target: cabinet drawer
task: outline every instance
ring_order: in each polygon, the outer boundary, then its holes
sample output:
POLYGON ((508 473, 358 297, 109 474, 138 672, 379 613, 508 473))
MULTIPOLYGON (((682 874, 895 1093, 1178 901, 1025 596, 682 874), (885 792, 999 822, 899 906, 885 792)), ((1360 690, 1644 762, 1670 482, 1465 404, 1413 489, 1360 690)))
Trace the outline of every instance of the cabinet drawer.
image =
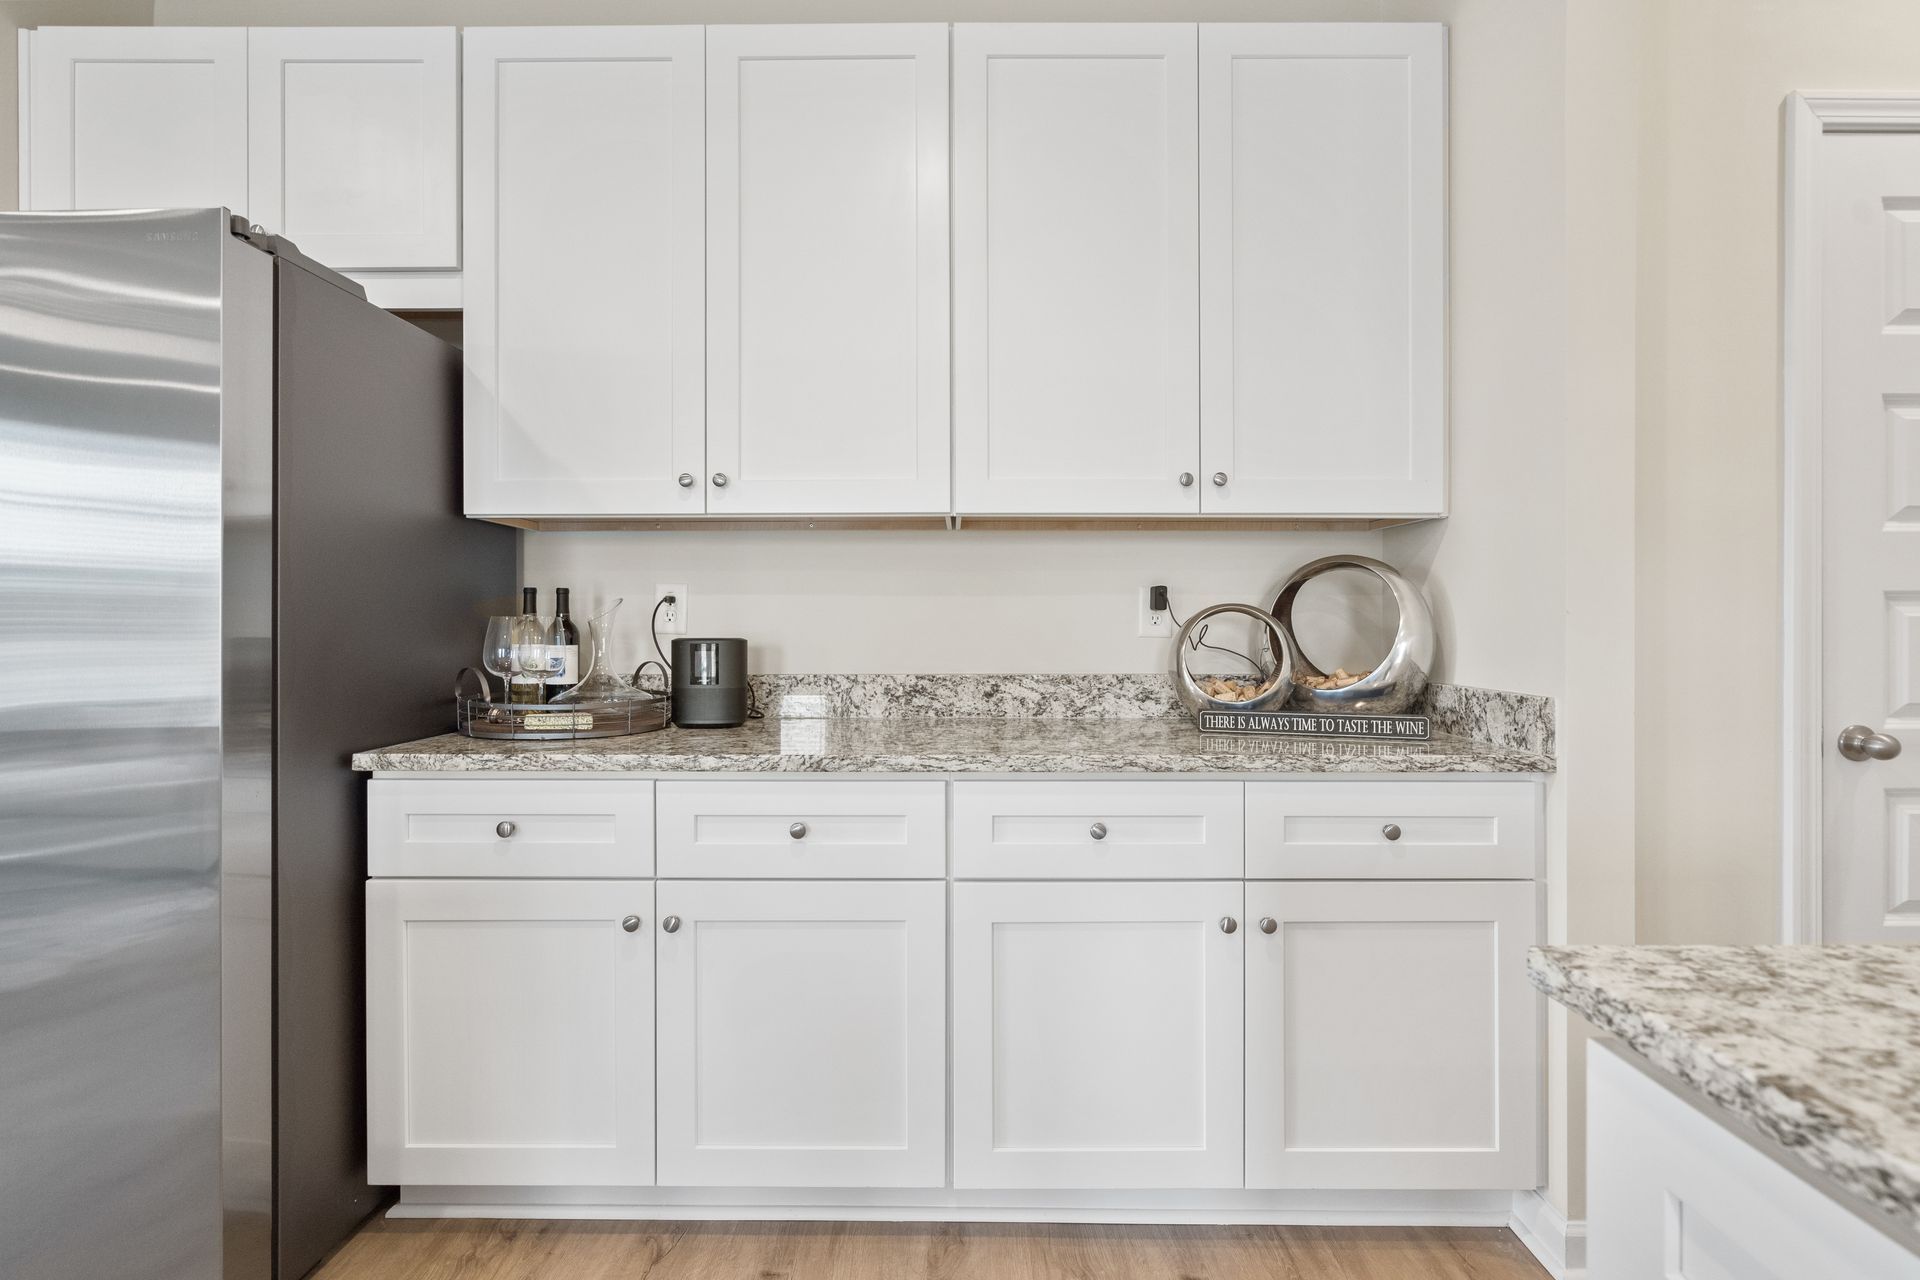
POLYGON ((660 875, 667 877, 892 878, 944 878, 945 783, 940 781, 727 781, 663 781, 658 784, 660 875))
POLYGON ((376 877, 645 877, 653 873, 653 783, 649 781, 437 780, 377 779, 369 783, 368 814, 369 874, 376 877))
POLYGON ((1432 878, 1528 879, 1534 876, 1539 825, 1539 788, 1532 782, 1396 781, 1375 783, 1253 782, 1246 786, 1247 876, 1253 878, 1357 879, 1432 878))
POLYGON ((954 872, 957 877, 991 879, 1239 878, 1243 872, 1243 786, 1236 782, 1151 781, 1135 782, 956 782, 954 789, 954 872))

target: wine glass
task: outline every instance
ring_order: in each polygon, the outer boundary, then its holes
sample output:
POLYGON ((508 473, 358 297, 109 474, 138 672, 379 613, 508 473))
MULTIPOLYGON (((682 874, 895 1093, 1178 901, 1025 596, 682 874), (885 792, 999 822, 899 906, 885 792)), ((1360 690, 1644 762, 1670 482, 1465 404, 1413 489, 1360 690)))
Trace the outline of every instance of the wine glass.
POLYGON ((529 613, 516 617, 512 631, 511 665, 516 674, 522 677, 521 686, 525 702, 540 702, 544 700, 546 681, 564 673, 565 655, 559 646, 547 643, 546 628, 537 615, 529 613))
POLYGON ((483 647, 482 659, 485 670, 501 679, 502 702, 511 701, 511 681, 517 673, 516 654, 521 628, 521 615, 503 615, 489 617, 483 647))

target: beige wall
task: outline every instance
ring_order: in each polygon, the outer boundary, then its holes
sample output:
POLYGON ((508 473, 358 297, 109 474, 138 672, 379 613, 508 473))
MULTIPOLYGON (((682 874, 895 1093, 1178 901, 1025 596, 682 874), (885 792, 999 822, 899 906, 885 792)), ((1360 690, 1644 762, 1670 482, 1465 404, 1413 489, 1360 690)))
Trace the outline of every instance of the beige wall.
POLYGON ((1779 107, 1789 91, 1920 91, 1920 7, 1909 0, 1693 0, 1654 6, 1655 40, 1665 62, 1651 87, 1650 116, 1660 123, 1646 138, 1646 302, 1640 334, 1639 497, 1637 813, 1639 934, 1644 942, 1759 942, 1775 938, 1778 893, 1779 585, 1779 107))

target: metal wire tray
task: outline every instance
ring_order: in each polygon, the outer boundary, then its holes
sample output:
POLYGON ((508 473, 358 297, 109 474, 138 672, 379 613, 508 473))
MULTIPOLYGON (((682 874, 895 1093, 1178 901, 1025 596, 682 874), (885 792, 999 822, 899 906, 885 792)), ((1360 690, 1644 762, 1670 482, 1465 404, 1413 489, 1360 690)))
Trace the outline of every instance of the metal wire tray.
MULTIPOLYGON (((463 693, 461 687, 469 675, 479 677, 477 672, 467 667, 455 681, 456 731, 465 736, 481 739, 560 741, 615 737, 660 730, 669 722, 670 701, 665 694, 642 690, 640 698, 554 704, 501 703, 463 693)), ((489 696, 492 688, 481 677, 480 686, 489 696)))

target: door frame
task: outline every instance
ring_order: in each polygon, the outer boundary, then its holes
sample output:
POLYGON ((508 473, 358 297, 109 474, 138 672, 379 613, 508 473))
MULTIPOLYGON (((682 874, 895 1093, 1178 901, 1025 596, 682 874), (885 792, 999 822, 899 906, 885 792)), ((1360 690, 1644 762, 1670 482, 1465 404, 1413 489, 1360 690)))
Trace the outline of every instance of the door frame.
POLYGON ((1821 136, 1830 133, 1920 132, 1920 94, 1791 94, 1782 103, 1781 305, 1782 539, 1782 691, 1780 940, 1788 944, 1822 941, 1823 813, 1822 790, 1825 749, 1822 698, 1822 308, 1823 292, 1818 155, 1821 136))

